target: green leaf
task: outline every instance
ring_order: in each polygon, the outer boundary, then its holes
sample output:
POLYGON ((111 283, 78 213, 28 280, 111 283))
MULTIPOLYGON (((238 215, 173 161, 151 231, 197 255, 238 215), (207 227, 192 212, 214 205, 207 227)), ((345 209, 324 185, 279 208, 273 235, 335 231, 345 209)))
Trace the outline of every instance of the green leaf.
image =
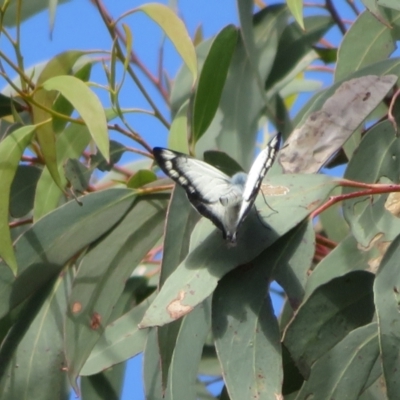
POLYGON ((8 222, 11 186, 15 176, 19 162, 25 149, 31 141, 35 130, 37 126, 31 125, 20 128, 15 131, 0 142, 0 179, 2 190, 2 194, 0 197, 0 256, 10 267, 15 275, 17 271, 17 265, 12 244, 8 222))
POLYGON ((213 296, 212 323, 213 334, 217 351, 230 399, 235 400, 257 398, 272 398, 272 392, 277 399, 281 392, 281 388, 283 376, 279 328, 269 296, 267 294, 267 283, 270 279, 275 259, 272 253, 276 243, 254 260, 250 265, 243 268, 238 268, 222 278, 213 296))
POLYGON ((295 400, 309 400, 311 395, 316 399, 352 399, 357 400, 379 355, 379 348, 377 330, 377 323, 372 323, 351 331, 345 338, 324 355, 313 365, 309 379, 305 382, 295 400), (329 375, 329 379, 325 378, 329 375))
POLYGON ((238 30, 232 25, 228 25, 218 33, 212 43, 208 54, 203 65, 200 75, 194 100, 193 115, 193 133, 195 142, 201 137, 210 125, 218 108, 231 60, 237 44, 238 36, 238 30))
POLYGON ((308 276, 312 263, 315 251, 315 236, 314 227, 312 221, 305 221, 278 240, 273 247, 279 256, 275 256, 279 261, 275 267, 272 276, 283 288, 292 308, 296 310, 303 300, 308 276))
MULTIPOLYGON (((59 188, 63 190, 62 182, 59 171, 57 167, 56 140, 55 134, 53 130, 53 124, 50 122, 51 116, 48 112, 39 107, 32 104, 32 109, 33 121, 37 124, 43 124, 37 130, 36 135, 40 145, 40 149, 43 155, 47 167, 52 177, 59 188)), ((75 64, 85 53, 80 51, 66 51, 56 56, 48 62, 41 72, 37 80, 37 88, 49 79, 62 75, 70 74, 75 64)), ((33 96, 33 100, 46 108, 51 109, 55 104, 58 94, 55 92, 48 92, 41 90, 36 90, 33 96)))
POLYGON ((108 231, 126 212, 133 203, 135 196, 131 190, 121 189, 111 189, 90 194, 80 198, 82 205, 78 205, 75 201, 67 203, 34 224, 23 234, 15 244, 15 251, 18 267, 18 279, 11 285, 0 280, 0 318, 5 315, 38 290, 50 279, 57 275, 68 260, 79 251, 108 231))
POLYGON ((145 398, 151 400, 162 399, 165 392, 162 383, 161 378, 160 357, 158 343, 157 332, 155 328, 149 330, 146 346, 143 356, 143 377, 145 392, 145 398))
MULTIPOLYGON (((396 135, 392 124, 387 120, 376 125, 365 134, 356 152, 348 164, 344 177, 351 180, 369 183, 399 183, 399 177, 397 172, 400 168, 400 139, 396 135)), ((400 232, 400 220, 387 209, 388 194, 373 196, 372 203, 370 196, 360 197, 346 200, 343 205, 344 216, 349 224, 352 232, 356 239, 362 246, 367 247, 378 236, 382 236, 380 241, 391 242, 400 232)), ((347 194, 360 189, 343 188, 343 193, 347 194)))
POLYGON ((91 176, 92 171, 85 165, 76 159, 68 159, 64 165, 65 177, 71 186, 74 193, 83 194, 88 187, 91 176))
POLYGON ((235 173, 243 171, 242 167, 234 160, 225 153, 217 151, 206 151, 204 154, 204 161, 214 166, 229 176, 233 176, 235 173))
POLYGON ((193 77, 195 81, 197 77, 197 60, 195 50, 189 35, 183 22, 170 8, 162 4, 154 3, 149 3, 141 6, 136 9, 138 11, 143 11, 160 26, 171 41, 189 69, 193 77))
POLYGON ((324 48, 316 46, 312 47, 318 55, 321 60, 322 61, 326 64, 336 63, 338 54, 338 49, 336 48, 324 48))
POLYGON ((390 25, 385 19, 382 15, 380 8, 378 5, 378 1, 376 0, 361 0, 366 9, 382 23, 390 28, 390 25))
POLYGON ((30 165, 18 165, 14 179, 12 183, 10 197, 10 213, 13 218, 19 218, 24 216, 32 210, 33 206, 36 186, 42 171, 37 167, 30 165))
POLYGON ((223 151, 240 164, 245 170, 249 169, 253 161, 260 116, 265 110, 266 105, 264 96, 260 89, 259 81, 264 82, 271 68, 277 49, 278 39, 286 23, 288 16, 287 7, 280 5, 273 5, 264 9, 255 15, 253 19, 253 33, 256 53, 255 57, 259 60, 256 71, 250 61, 248 51, 244 42, 239 40, 234 54, 232 58, 229 70, 217 112, 210 126, 196 145, 196 153, 200 154, 211 148, 223 151), (258 72, 259 80, 258 81, 254 72, 258 72))
POLYGON ((128 188, 132 188, 134 189, 139 188, 149 183, 153 182, 157 180, 157 176, 153 171, 147 170, 139 170, 128 180, 127 185, 128 188))
POLYGON ((395 10, 399 10, 400 12, 400 6, 396 0, 377 0, 377 4, 381 6, 391 8, 395 10))
POLYGON ((382 261, 375 280, 374 289, 375 303, 378 320, 379 334, 379 340, 384 379, 386 384, 388 399, 395 399, 399 392, 400 388, 397 371, 400 365, 399 361, 400 337, 398 327, 400 323, 400 316, 399 312, 400 298, 399 262, 400 250, 400 234, 393 242, 388 249, 382 261))
POLYGON ((114 365, 122 362, 136 355, 144 350, 148 332, 146 329, 140 331, 137 326, 144 314, 150 303, 151 299, 146 300, 116 320, 106 326, 99 339, 93 348, 79 375, 92 375, 100 372, 114 365))
POLYGON ((387 400, 386 392, 386 388, 382 376, 381 378, 376 380, 376 382, 359 396, 358 400, 387 400))
POLYGON ((302 29, 305 30, 305 28, 303 18, 303 0, 286 0, 287 5, 293 16, 302 29))
MULTIPOLYGON (((63 166, 67 159, 79 158, 84 150, 90 142, 90 135, 86 126, 74 124, 70 124, 63 132, 58 135, 56 144, 57 158, 57 164, 59 172, 63 172, 63 166)), ((39 180, 36 188, 34 206, 34 221, 36 221, 48 213, 56 208, 59 204, 62 193, 54 181, 47 167, 45 167, 39 180)), ((67 181, 62 173, 61 178, 62 187, 67 186, 67 181)))
MULTIPOLYGON (((90 77, 92 66, 94 60, 86 56, 81 56, 73 66, 73 76, 84 82, 88 82, 90 77)), ((54 101, 52 109, 62 115, 70 116, 74 110, 73 105, 63 96, 59 94, 54 101)), ((66 127, 69 122, 64 118, 59 118, 53 115, 53 129, 57 136, 58 141, 58 135, 64 131, 66 127)))
POLYGON ((201 357, 203 347, 211 326, 211 297, 195 308, 191 314, 184 317, 181 323, 168 373, 168 382, 165 395, 166 400, 196 399, 196 386, 198 367, 201 357))
POLYGON ((355 271, 343 276, 332 280, 316 289, 303 303, 286 329, 284 336, 284 343, 303 376, 308 379, 310 372, 311 365, 348 334, 351 330, 371 322, 374 313, 372 287, 374 278, 373 274, 363 271, 355 271))
POLYGON ((265 88, 269 96, 278 92, 301 73, 316 57, 314 46, 326 33, 332 27, 333 23, 332 19, 327 16, 318 15, 304 18, 305 27, 305 31, 301 29, 297 23, 293 22, 287 25, 279 38, 277 53, 270 73, 265 83, 265 88))
POLYGON ((376 265, 379 260, 379 253, 375 247, 367 248, 362 247, 353 236, 348 236, 333 249, 313 270, 307 281, 306 290, 306 296, 308 296, 320 286, 335 278, 342 276, 352 271, 361 270, 370 270, 374 271, 376 265))
POLYGON ((20 112, 24 110, 24 107, 18 102, 14 100, 10 97, 8 97, 0 93, 0 117, 11 115, 14 107, 16 111, 20 112))
POLYGON ((62 328, 67 302, 67 296, 71 283, 71 277, 68 272, 58 279, 55 284, 51 281, 31 298, 24 306, 24 312, 20 314, 17 322, 9 333, 8 337, 3 344, 1 357, 2 361, 1 370, 7 366, 5 354, 16 341, 20 341, 12 359, 0 383, 1 398, 5 400, 24 400, 39 399, 44 400, 63 399, 67 398, 69 390, 67 385, 65 373, 62 369, 64 365, 62 328))
MULTIPOLYGON (((199 215, 191 205, 187 198, 185 191, 177 184, 173 191, 168 209, 164 239, 164 245, 162 262, 160 275, 159 286, 161 288, 167 279, 188 254, 190 237, 195 225, 199 219, 199 215)), ((157 332, 161 363, 162 385, 164 389, 167 385, 168 373, 181 323, 181 319, 164 326, 158 328, 157 332)))
POLYGON ((350 74, 366 66, 388 58, 396 48, 396 42, 400 34, 400 13, 382 9, 382 13, 386 18, 390 26, 386 26, 368 11, 364 11, 356 20, 347 31, 339 48, 338 59, 335 70, 335 80, 336 82, 345 78, 350 74))
MULTIPOLYGON (((17 22, 17 15, 19 12, 19 7, 21 7, 21 16, 20 20, 23 21, 40 12, 43 10, 48 8, 49 4, 49 0, 37 0, 33 2, 25 2, 19 3, 18 0, 10 0, 2 23, 6 26, 15 26, 17 22)), ((59 4, 65 3, 71 0, 58 0, 59 4)))
POLYGON ((107 399, 108 400, 120 400, 122 393, 125 375, 125 365, 121 364, 110 369, 99 373, 95 375, 81 377, 80 382, 81 383, 80 396, 82 399, 99 400, 107 399))
POLYGON ((109 142, 106 116, 102 104, 98 98, 88 87, 84 82, 72 76, 65 75, 61 76, 56 76, 49 79, 42 83, 43 88, 48 91, 56 90, 60 92, 75 108, 85 123, 91 135, 99 150, 108 162, 110 158, 109 151, 109 142))
POLYGON ((95 154, 90 156, 91 164, 92 168, 96 168, 103 172, 106 171, 110 171, 115 164, 119 162, 123 154, 126 150, 125 146, 118 142, 110 139, 110 159, 111 160, 107 161, 102 154, 98 152, 95 154))
POLYGON ((141 327, 160 326, 175 320, 186 314, 211 294, 221 277, 237 266, 249 262, 280 237, 296 225, 321 203, 335 184, 329 177, 318 175, 299 175, 295 176, 281 175, 270 178, 269 183, 272 189, 264 190, 264 194, 272 196, 267 198, 269 208, 260 195, 256 202, 256 206, 259 211, 259 217, 255 212, 251 212, 243 224, 239 232, 238 245, 234 248, 228 248, 220 232, 213 228, 211 222, 204 219, 197 225, 192 235, 190 252, 186 258, 167 279, 157 297, 150 307, 141 323, 141 327), (260 215, 269 227, 268 229, 260 221, 260 215))
POLYGON ((173 121, 172 121, 168 137, 168 148, 182 153, 189 154, 189 149, 188 140, 189 136, 188 129, 188 119, 187 115, 188 111, 189 101, 185 101, 182 105, 174 117, 173 121))
POLYGON ((84 258, 75 279, 69 302, 69 306, 65 328, 65 349, 68 368, 68 376, 72 386, 76 387, 76 379, 94 346, 101 336, 104 327, 108 322, 114 306, 124 289, 121 283, 128 279, 133 270, 160 238, 163 232, 164 218, 167 201, 166 195, 143 196, 114 229, 93 247, 84 258))

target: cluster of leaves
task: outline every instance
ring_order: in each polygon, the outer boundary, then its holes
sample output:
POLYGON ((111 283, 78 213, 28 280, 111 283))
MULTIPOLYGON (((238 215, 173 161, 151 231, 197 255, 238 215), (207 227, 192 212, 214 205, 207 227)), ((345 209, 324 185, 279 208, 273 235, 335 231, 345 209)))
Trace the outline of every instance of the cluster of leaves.
POLYGON ((400 313, 400 227, 398 212, 400 142, 397 136, 399 59, 391 57, 400 34, 400 11, 396 1, 386 0, 384 9, 374 1, 364 1, 366 7, 347 31, 337 51, 321 41, 332 26, 346 30, 331 1, 326 1, 327 13, 301 18, 301 1, 287 1, 296 21, 285 4, 265 7, 253 14, 253 1, 237 0, 240 28, 226 26, 219 34, 194 46, 182 21, 165 5, 151 3, 127 12, 124 17, 142 11, 161 27, 185 62, 173 83, 150 74, 132 49, 132 35, 128 26, 113 20, 100 0, 93 1, 114 41, 104 67, 111 107, 106 110, 88 84, 93 62, 83 51, 66 51, 30 73, 24 68, 19 37, 13 40, 6 27, 16 23, 17 31, 24 18, 39 11, 48 2, 6 1, 0 10, 1 33, 13 45, 16 60, 0 51, 1 75, 10 86, 0 98, 0 179, 3 188, 0 197, 0 388, 2 399, 68 399, 69 384, 86 399, 119 399, 126 360, 143 351, 146 399, 213 399, 198 374, 223 380, 222 400, 265 399, 397 399, 399 391, 400 313), (149 144, 127 123, 126 111, 119 103, 119 91, 130 78, 138 87, 152 110, 146 111, 168 128, 168 147, 198 156, 226 171, 248 170, 253 158, 259 123, 268 121, 284 134, 285 144, 261 192, 268 197, 268 206, 261 195, 241 228, 236 248, 228 248, 219 231, 194 211, 181 188, 157 176, 149 144), (305 69, 316 60, 335 64, 333 85, 314 94, 292 120, 287 110, 301 90, 316 91, 316 82, 303 78, 305 69), (133 66, 140 69, 171 109, 171 125, 138 77, 133 66), (271 305, 269 284, 276 280, 285 291, 285 305, 278 319, 271 305), (347 163, 344 180, 318 173, 322 167, 347 163), (148 158, 125 167, 118 165, 122 152, 133 151, 148 158), (109 130, 128 137, 140 150, 109 140, 109 130), (5 71, 4 64, 20 77, 16 82, 5 71), (95 179, 95 170, 106 172, 100 181, 95 179))

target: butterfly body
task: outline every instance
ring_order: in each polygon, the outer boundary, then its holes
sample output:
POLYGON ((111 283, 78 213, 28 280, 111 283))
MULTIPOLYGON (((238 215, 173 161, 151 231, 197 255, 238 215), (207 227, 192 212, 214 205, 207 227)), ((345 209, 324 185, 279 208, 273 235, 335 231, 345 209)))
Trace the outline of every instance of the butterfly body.
POLYGON ((238 228, 246 217, 254 203, 264 177, 274 160, 279 147, 280 133, 271 140, 267 146, 258 156, 252 166, 249 175, 242 172, 237 173, 231 177, 208 164, 184 154, 167 149, 157 147, 153 149, 155 159, 162 170, 185 190, 189 200, 199 213, 213 222, 223 233, 223 237, 231 244, 235 245, 238 228))

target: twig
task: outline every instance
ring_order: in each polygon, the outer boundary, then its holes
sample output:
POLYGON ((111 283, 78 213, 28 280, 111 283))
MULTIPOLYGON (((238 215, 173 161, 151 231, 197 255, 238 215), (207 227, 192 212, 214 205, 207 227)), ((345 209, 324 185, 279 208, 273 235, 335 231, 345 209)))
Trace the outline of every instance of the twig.
POLYGON ((130 138, 138 143, 147 150, 149 154, 152 154, 152 148, 140 135, 136 134, 133 132, 128 131, 124 129, 117 124, 108 124, 108 129, 117 131, 118 132, 130 138))
POLYGON ((388 184, 389 185, 382 184, 378 184, 372 189, 368 189, 363 191, 359 191, 330 197, 327 202, 322 205, 315 210, 310 214, 309 218, 312 219, 327 209, 331 206, 339 202, 354 198, 355 198, 373 195, 389 193, 394 192, 400 192, 400 185, 388 184))
POLYGON ((142 155, 148 158, 154 159, 152 158, 154 158, 152 154, 147 152, 142 151, 138 149, 133 148, 128 146, 125 146, 125 149, 128 151, 133 153, 142 155))
POLYGON ((326 8, 331 15, 333 19, 336 23, 337 24, 339 29, 343 35, 346 33, 346 28, 337 11, 334 5, 333 4, 332 0, 325 0, 325 4, 326 8))
POLYGON ((354 1, 352 0, 346 0, 346 2, 355 14, 357 17, 360 13, 360 12, 354 3, 354 1))
POLYGON ((335 69, 331 67, 325 66, 310 65, 307 69, 307 71, 313 71, 322 72, 333 73, 335 69))
POLYGON ((337 243, 324 236, 320 234, 316 234, 316 240, 318 243, 323 245, 328 248, 333 249, 337 246, 337 243))
MULTIPOLYGON (((115 25, 115 23, 110 15, 104 6, 101 0, 93 0, 93 2, 96 6, 109 32, 112 39, 116 37, 120 38, 121 42, 125 42, 125 39, 123 35, 120 31, 115 25)), ((151 98, 142 84, 138 78, 130 65, 128 65, 127 71, 149 104, 153 109, 156 117, 169 129, 169 123, 163 116, 161 112, 151 98)), ((157 86, 157 79, 152 76, 147 70, 144 66, 131 50, 131 61, 137 65, 150 80, 160 89, 159 85, 157 86)), ((118 41, 117 41, 115 46, 118 56, 121 60, 124 59, 123 52, 120 45, 118 41)), ((165 94, 165 95, 167 99, 167 95, 165 94)))
POLYGON ((172 189, 174 185, 172 184, 168 185, 162 185, 155 187, 150 188, 136 189, 137 193, 141 195, 156 193, 169 190, 173 190, 172 189))
POLYGON ((29 219, 14 221, 9 223, 9 227, 12 228, 19 227, 17 226, 22 226, 24 225, 33 223, 33 218, 29 218, 29 219))

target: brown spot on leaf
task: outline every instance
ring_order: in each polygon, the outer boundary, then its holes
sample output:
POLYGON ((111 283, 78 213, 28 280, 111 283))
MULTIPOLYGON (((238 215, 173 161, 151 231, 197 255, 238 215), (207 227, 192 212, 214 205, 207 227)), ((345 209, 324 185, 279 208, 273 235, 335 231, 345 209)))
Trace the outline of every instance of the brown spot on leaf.
POLYGON ((193 308, 192 306, 182 304, 182 301, 185 297, 185 291, 181 290, 179 293, 177 298, 171 301, 169 305, 167 307, 167 311, 171 317, 175 320, 187 314, 194 309, 193 308))
POLYGON ((99 313, 95 312, 92 315, 90 325, 91 329, 96 330, 101 326, 101 316, 99 313))
POLYGON ((75 314, 80 312, 82 308, 82 304, 79 302, 74 302, 72 305, 72 313, 74 313, 75 314))

